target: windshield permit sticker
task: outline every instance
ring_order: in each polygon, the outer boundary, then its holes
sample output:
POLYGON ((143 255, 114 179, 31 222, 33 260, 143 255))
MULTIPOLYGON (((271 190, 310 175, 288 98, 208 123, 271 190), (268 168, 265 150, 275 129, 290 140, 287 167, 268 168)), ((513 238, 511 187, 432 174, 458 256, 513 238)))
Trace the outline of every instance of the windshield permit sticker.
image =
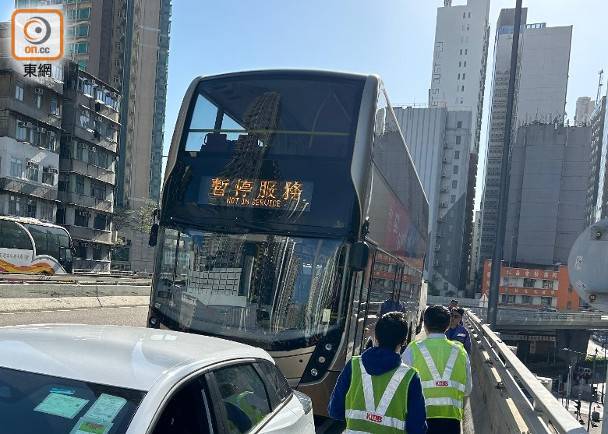
POLYGON ((89 420, 84 417, 79 419, 79 420, 70 433, 71 434, 106 434, 109 432, 113 425, 112 423, 107 423, 100 421, 89 420))
POLYGON ((124 398, 106 394, 102 394, 88 410, 83 417, 84 419, 97 421, 103 424, 107 424, 112 422, 127 402, 124 398))
POLYGON ((310 210, 313 193, 313 183, 299 180, 270 180, 217 177, 203 177, 201 180, 198 203, 206 205, 271 209, 302 212, 310 210))
POLYGON ((79 398, 62 394, 54 393, 50 393, 34 410, 35 411, 70 419, 72 419, 85 407, 89 400, 79 398))

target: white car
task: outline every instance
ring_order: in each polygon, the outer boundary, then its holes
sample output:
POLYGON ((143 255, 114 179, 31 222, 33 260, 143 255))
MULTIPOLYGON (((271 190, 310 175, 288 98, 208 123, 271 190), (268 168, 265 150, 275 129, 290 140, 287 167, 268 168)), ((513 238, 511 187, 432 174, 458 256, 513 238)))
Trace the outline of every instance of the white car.
POLYGON ((312 403, 307 396, 292 390, 267 353, 254 347, 221 339, 164 330, 111 326, 55 325, 29 325, 0 328, 0 431, 13 434, 192 434, 215 433, 314 433, 312 403))

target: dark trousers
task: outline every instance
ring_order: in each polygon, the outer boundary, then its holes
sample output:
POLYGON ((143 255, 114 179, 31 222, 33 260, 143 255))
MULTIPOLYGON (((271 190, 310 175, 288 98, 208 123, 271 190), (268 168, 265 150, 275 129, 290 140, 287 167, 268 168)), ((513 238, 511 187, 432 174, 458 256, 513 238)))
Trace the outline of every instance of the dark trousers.
POLYGON ((461 434, 461 421, 454 419, 445 419, 433 418, 431 419, 427 419, 427 423, 428 427, 427 434, 461 434))

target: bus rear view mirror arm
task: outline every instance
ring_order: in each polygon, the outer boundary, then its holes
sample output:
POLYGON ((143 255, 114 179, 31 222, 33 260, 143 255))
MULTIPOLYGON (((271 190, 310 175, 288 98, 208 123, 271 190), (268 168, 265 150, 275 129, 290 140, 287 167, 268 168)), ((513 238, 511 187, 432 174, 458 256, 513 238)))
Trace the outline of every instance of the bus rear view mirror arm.
POLYGON ((351 248, 350 255, 350 265, 353 271, 363 271, 367 267, 369 256, 369 247, 364 241, 360 241, 353 244, 351 248))

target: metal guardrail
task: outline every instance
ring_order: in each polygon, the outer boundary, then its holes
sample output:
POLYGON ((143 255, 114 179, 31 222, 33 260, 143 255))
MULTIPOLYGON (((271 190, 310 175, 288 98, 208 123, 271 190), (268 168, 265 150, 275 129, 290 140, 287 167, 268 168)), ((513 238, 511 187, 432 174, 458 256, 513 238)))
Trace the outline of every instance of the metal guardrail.
MULTIPOLYGON (((493 368, 497 371, 496 384, 489 386, 506 391, 508 396, 512 401, 517 411, 527 426, 530 433, 537 434, 582 434, 587 432, 580 424, 541 383, 498 336, 471 311, 467 311, 466 320, 470 328, 476 351, 480 351, 485 359, 485 366, 489 369, 493 368)), ((480 401, 474 404, 483 405, 480 401)))
MULTIPOLYGON (((544 312, 520 310, 518 309, 509 309, 499 308, 497 318, 498 322, 507 323, 518 323, 522 324, 531 323, 541 323, 549 321, 558 321, 570 323, 595 323, 604 322, 608 323, 608 315, 588 312, 574 313, 544 312)), ((470 307, 469 310, 473 312, 478 316, 482 318, 487 318, 487 308, 477 307, 470 307)))

